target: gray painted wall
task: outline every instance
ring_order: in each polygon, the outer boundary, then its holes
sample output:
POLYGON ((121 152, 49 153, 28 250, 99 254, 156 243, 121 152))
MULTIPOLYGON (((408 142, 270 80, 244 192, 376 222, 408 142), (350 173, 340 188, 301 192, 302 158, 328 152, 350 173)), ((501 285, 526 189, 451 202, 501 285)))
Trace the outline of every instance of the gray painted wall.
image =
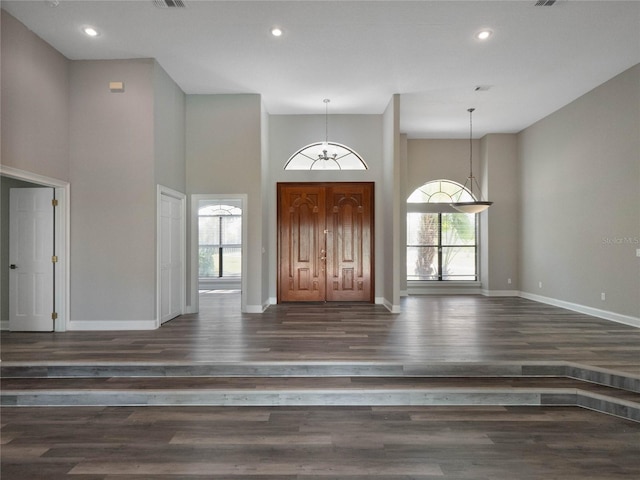
POLYGON ((523 292, 634 317, 640 317, 640 258, 636 257, 636 249, 640 248, 640 64, 595 89, 520 133, 518 150, 522 194, 520 214, 520 288, 523 292), (606 293, 606 301, 601 300, 601 292, 606 293))
POLYGON ((517 155, 517 134, 488 134, 480 140, 480 172, 482 180, 482 193, 486 200, 494 201, 493 205, 480 215, 481 242, 482 246, 480 271, 483 290, 496 294, 517 294, 519 289, 518 272, 519 226, 519 194, 520 190, 517 155))
MULTIPOLYGON (((265 304, 268 299, 262 298, 262 250, 263 246, 262 227, 263 218, 261 169, 262 153, 261 99, 258 94, 237 95, 188 95, 186 102, 186 174, 188 194, 248 194, 247 207, 243 219, 247 222, 248 232, 247 260, 251 273, 246 280, 247 290, 247 305, 253 309, 265 304)), ((187 297, 191 296, 193 292, 187 291, 187 297)), ((188 278, 192 274, 188 268, 188 278)))
POLYGON ((153 106, 154 124, 155 183, 165 186, 182 193, 186 193, 185 139, 186 97, 184 93, 158 63, 154 61, 153 78, 153 86, 154 102, 153 106))
POLYGON ((262 173, 261 178, 262 222, 262 231, 263 247, 261 261, 262 276, 261 277, 261 299, 266 302, 269 301, 270 294, 269 290, 271 276, 269 266, 269 254, 275 247, 270 241, 270 226, 269 222, 264 220, 269 218, 270 210, 270 202, 269 195, 271 191, 269 187, 270 183, 269 173, 269 153, 270 141, 269 137, 270 129, 270 117, 265 106, 261 101, 261 169, 262 173))
POLYGON ((385 304, 390 311, 400 311, 400 249, 406 247, 400 244, 400 227, 406 223, 400 217, 401 210, 400 205, 401 200, 400 175, 401 168, 399 118, 400 99, 399 95, 393 95, 383 115, 383 169, 384 179, 382 183, 383 197, 383 207, 382 216, 385 224, 383 234, 380 238, 383 243, 384 260, 382 273, 384 280, 383 296, 385 304))
POLYGON ((107 61, 71 61, 71 126, 70 171, 71 193, 71 319, 76 321, 115 320, 142 321, 155 319, 155 283, 156 193, 154 170, 153 60, 111 60, 107 61), (125 93, 110 93, 109 81, 124 81, 125 93))
POLYGON ((268 223, 269 227, 269 297, 275 299, 277 295, 277 182, 375 182, 375 188, 375 297, 383 296, 383 260, 384 256, 383 242, 379 240, 384 231, 383 206, 385 202, 382 187, 383 176, 382 159, 382 134, 383 124, 381 115, 329 115, 329 141, 340 143, 352 147, 364 160, 370 169, 362 171, 298 171, 284 170, 284 166, 291 155, 305 146, 325 139, 325 115, 270 115, 269 120, 269 181, 267 198, 269 207, 268 223))
MULTIPOLYGON (((409 139, 407 147, 408 165, 407 185, 406 192, 407 197, 417 188, 429 181, 440 179, 447 179, 463 184, 468 176, 469 172, 469 141, 454 139, 409 139)), ((475 162, 479 149, 480 144, 479 140, 473 140, 474 168, 480 165, 475 162)), ((474 172, 481 182, 480 170, 474 172)))
POLYGON ((69 179, 69 83, 68 60, 5 11, 1 9, 1 62, 0 66, 2 109, 0 161, 3 165, 65 181, 69 179))

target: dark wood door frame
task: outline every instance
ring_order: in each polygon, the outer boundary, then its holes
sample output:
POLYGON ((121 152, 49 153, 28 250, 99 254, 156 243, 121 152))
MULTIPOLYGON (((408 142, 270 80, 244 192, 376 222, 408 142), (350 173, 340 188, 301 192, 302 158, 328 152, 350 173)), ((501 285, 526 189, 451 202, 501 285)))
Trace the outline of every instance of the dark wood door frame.
POLYGON ((278 303, 285 301, 362 301, 374 303, 375 296, 374 273, 374 182, 283 182, 277 184, 277 258, 278 262, 277 279, 277 295, 278 303), (308 242, 299 253, 301 239, 308 242), (326 265, 317 261, 326 257, 326 265))

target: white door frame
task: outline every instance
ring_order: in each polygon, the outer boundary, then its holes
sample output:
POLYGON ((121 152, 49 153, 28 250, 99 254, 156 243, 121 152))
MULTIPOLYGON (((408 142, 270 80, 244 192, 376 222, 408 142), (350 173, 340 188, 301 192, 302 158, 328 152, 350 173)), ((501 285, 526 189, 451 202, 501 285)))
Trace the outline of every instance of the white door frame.
POLYGON ((161 264, 162 260, 161 255, 161 240, 162 236, 161 227, 161 211, 162 207, 161 203, 163 195, 176 199, 180 201, 181 218, 180 225, 180 255, 182 266, 180 276, 181 293, 180 308, 181 315, 186 313, 186 219, 186 195, 180 192, 171 189, 162 185, 158 184, 157 189, 156 248, 156 328, 161 327, 161 299, 162 292, 161 277, 161 264))
POLYGON ((69 326, 70 282, 69 268, 70 262, 70 248, 68 240, 70 236, 70 183, 53 178, 29 172, 8 166, 0 165, 0 175, 21 180, 45 187, 53 187, 55 191, 55 197, 58 201, 55 220, 55 230, 54 235, 58 260, 55 270, 55 294, 54 299, 56 307, 57 318, 54 325, 54 332, 65 332, 69 326))
POLYGON ((241 312, 247 312, 247 247, 248 237, 247 233, 248 229, 246 212, 248 207, 248 194, 192 194, 190 208, 191 212, 191 248, 190 303, 191 307, 189 313, 199 313, 199 257, 198 252, 199 248, 198 243, 199 236, 198 219, 198 206, 201 200, 220 200, 229 199, 240 200, 241 204, 242 214, 241 271, 241 303, 240 308, 241 312))

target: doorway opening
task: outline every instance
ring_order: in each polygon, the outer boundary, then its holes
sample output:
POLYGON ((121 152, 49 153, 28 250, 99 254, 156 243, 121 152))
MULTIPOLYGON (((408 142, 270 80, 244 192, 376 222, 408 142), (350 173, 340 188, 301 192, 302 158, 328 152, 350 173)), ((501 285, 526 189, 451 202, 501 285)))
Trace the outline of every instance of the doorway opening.
MULTIPOLYGON (((2 307, 0 329, 65 332, 68 328, 69 282, 69 249, 67 241, 69 234, 69 208, 68 197, 69 183, 10 167, 0 165, 0 175, 2 198, 3 241, 0 243, 2 251, 0 265, 2 274, 1 289, 2 307), (46 288, 47 296, 41 305, 33 313, 42 315, 43 321, 42 325, 32 325, 33 328, 23 326, 11 320, 11 312, 16 310, 9 305, 19 300, 15 298, 11 299, 11 295, 16 295, 15 283, 18 279, 15 273, 20 270, 20 266, 10 258, 10 235, 16 231, 10 225, 11 221, 9 213, 10 204, 9 200, 10 190, 15 189, 41 189, 48 192, 52 215, 55 219, 51 234, 47 234, 47 257, 52 264, 50 269, 51 281, 46 288), (16 267, 11 270, 10 265, 16 267)), ((39 282, 36 274, 30 281, 39 282)))
POLYGON ((192 195, 192 290, 197 312, 203 309, 211 311, 224 304, 226 308, 234 304, 243 312, 246 307, 246 255, 244 255, 247 237, 244 216, 246 209, 246 195, 210 195, 192 195))

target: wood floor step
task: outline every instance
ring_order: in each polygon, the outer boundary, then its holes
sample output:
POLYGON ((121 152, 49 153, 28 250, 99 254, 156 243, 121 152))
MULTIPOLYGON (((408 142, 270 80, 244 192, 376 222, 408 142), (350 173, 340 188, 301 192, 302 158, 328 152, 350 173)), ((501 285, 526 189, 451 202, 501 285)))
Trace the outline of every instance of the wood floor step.
POLYGON ((487 377, 560 377, 577 379, 625 390, 640 393, 640 375, 570 362, 446 362, 415 363, 381 362, 224 362, 220 363, 180 362, 169 363, 161 362, 17 362, 3 362, 0 366, 0 377, 5 378, 67 378, 158 377, 311 377, 315 378, 334 377, 439 377, 456 378, 487 377))
POLYGON ((508 377, 488 378, 472 377, 450 378, 418 377, 336 377, 320 378, 298 377, 285 378, 247 377, 175 377, 126 378, 114 378, 24 379, 2 379, 1 402, 3 406, 156 406, 164 405, 249 406, 325 406, 330 405, 353 406, 444 405, 458 406, 471 405, 547 406, 553 405, 580 406, 640 422, 640 394, 571 379, 553 378, 518 378, 508 377))

